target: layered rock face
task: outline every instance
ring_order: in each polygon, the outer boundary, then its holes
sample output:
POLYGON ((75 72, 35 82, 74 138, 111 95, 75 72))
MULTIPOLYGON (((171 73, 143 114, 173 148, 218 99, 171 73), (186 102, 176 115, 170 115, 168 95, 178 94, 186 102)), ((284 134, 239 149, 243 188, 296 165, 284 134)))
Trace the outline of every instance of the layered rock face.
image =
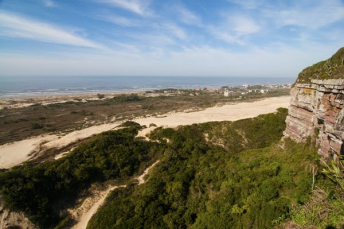
POLYGON ((344 112, 343 108, 344 104, 344 47, 342 47, 329 59, 318 63, 304 69, 299 75, 294 86, 291 90, 292 97, 288 116, 286 120, 287 128, 286 126, 285 136, 290 137, 300 142, 304 142, 310 137, 314 140, 319 148, 319 152, 325 158, 329 159, 332 155, 339 154, 344 154, 344 112))
POLYGON ((296 83, 291 90, 291 95, 292 97, 289 109, 289 114, 286 120, 287 128, 286 126, 285 136, 290 137, 300 142, 305 142, 309 136, 314 140, 319 147, 319 153, 323 155, 326 159, 330 157, 335 153, 344 154, 344 108, 344 79, 328 79, 326 80, 313 80, 309 83, 296 83))

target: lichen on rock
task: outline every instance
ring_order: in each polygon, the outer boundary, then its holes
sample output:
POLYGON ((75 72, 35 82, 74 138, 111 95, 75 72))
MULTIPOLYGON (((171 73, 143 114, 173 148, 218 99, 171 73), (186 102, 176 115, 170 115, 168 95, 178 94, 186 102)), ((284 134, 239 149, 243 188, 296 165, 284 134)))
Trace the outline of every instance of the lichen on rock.
POLYGON ((321 79, 326 63, 323 61, 308 68, 302 71, 291 90, 292 97, 289 109, 289 114, 286 120, 287 127, 285 133, 285 137, 290 137, 300 142, 305 142, 309 136, 314 139, 319 147, 319 153, 328 159, 333 154, 344 154, 344 112, 343 108, 344 104, 344 64, 341 62, 344 57, 344 48, 341 48, 337 53, 330 58, 327 62, 336 67, 332 74, 325 77, 326 79, 321 79), (327 77, 335 77, 333 78, 326 78, 327 77))

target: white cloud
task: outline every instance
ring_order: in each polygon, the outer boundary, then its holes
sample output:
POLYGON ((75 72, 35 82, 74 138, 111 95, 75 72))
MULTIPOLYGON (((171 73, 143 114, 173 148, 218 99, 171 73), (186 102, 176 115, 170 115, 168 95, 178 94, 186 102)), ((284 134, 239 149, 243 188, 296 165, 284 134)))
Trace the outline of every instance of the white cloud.
POLYGON ((146 0, 98 0, 98 2, 101 2, 110 5, 127 10, 139 15, 144 16, 150 15, 151 13, 147 7, 148 3, 146 0))
POLYGON ((278 26, 297 26, 304 27, 312 29, 317 29, 328 25, 341 20, 344 20, 344 7, 343 3, 339 0, 327 0, 325 1, 311 1, 311 5, 294 4, 294 5, 286 9, 281 10, 275 9, 268 9, 263 11, 264 15, 273 19, 278 26))
POLYGON ((34 40, 43 42, 76 46, 80 46, 85 47, 102 49, 105 48, 103 45, 97 43, 56 27, 52 25, 42 22, 18 15, 3 11, 0 11, 0 25, 1 31, 0 36, 7 37, 22 38, 34 40))
POLYGON ((54 1, 50 0, 43 0, 43 2, 45 5, 46 6, 51 8, 56 7, 57 7, 57 5, 54 1))
POLYGON ((159 49, 154 49, 149 52, 142 55, 140 59, 134 58, 123 58, 123 56, 114 55, 102 56, 98 55, 66 54, 67 58, 63 59, 61 58, 41 57, 17 55, 1 55, 0 60, 1 74, 12 75, 42 75, 46 76, 55 75, 83 75, 87 76, 92 75, 149 75, 166 76, 170 75, 181 76, 274 76, 297 76, 297 73, 305 67, 304 63, 311 57, 310 53, 290 49, 279 52, 262 50, 258 49, 247 53, 236 53, 221 49, 217 49, 207 46, 188 48, 180 52, 175 52, 168 56, 163 53, 166 51, 159 49), (290 61, 292 58, 295 62, 290 61), (294 62, 298 63, 296 66, 294 62))
POLYGON ((257 23, 253 20, 247 17, 239 15, 234 15, 236 16, 228 16, 220 26, 214 27, 210 27, 210 31, 212 32, 214 36, 228 43, 236 43, 241 45, 245 44, 244 39, 245 38, 249 35, 255 34, 255 33, 259 32, 260 28, 257 23))
POLYGON ((178 26, 174 24, 170 23, 166 23, 168 24, 163 24, 162 27, 163 28, 169 31, 169 33, 170 33, 174 36, 180 39, 184 39, 183 40, 187 38, 187 36, 184 30, 178 26))
POLYGON ((124 17, 112 15, 100 15, 97 17, 101 19, 101 20, 109 22, 120 26, 129 27, 135 27, 140 25, 141 24, 140 22, 136 20, 130 19, 124 17))
POLYGON ((227 0, 228 2, 232 2, 231 3, 240 5, 242 8, 249 9, 254 9, 256 8, 264 2, 264 0, 227 0))
POLYGON ((32 75, 52 76, 61 75, 82 75, 86 76, 103 75, 119 75, 123 76, 130 75, 182 76, 241 76, 296 77, 301 70, 317 62, 328 58, 339 48, 335 46, 326 44, 315 47, 314 45, 306 45, 300 48, 293 48, 286 46, 275 47, 270 49, 254 48, 245 52, 235 52, 221 48, 215 48, 208 46, 188 47, 180 51, 173 52, 165 56, 166 49, 155 48, 144 53, 142 52, 134 56, 125 56, 121 53, 108 53, 108 55, 99 55, 83 53, 63 53, 57 54, 65 58, 58 58, 50 56, 19 55, 2 53, 0 57, 0 74, 8 76, 19 75, 27 76, 32 75))
POLYGON ((186 8, 182 6, 178 6, 175 8, 178 15, 179 17, 177 18, 186 24, 193 25, 201 26, 201 19, 197 15, 186 8))
POLYGON ((129 34, 127 35, 132 37, 132 38, 137 40, 141 42, 141 45, 139 46, 143 47, 143 50, 145 47, 154 48, 169 45, 174 45, 176 42, 171 37, 164 34, 154 33, 138 34, 132 33, 134 34, 129 34))
POLYGON ((260 28, 256 23, 255 21, 249 18, 241 16, 235 16, 228 19, 229 26, 233 26, 233 29, 237 35, 241 36, 243 35, 252 34, 258 32, 260 28))

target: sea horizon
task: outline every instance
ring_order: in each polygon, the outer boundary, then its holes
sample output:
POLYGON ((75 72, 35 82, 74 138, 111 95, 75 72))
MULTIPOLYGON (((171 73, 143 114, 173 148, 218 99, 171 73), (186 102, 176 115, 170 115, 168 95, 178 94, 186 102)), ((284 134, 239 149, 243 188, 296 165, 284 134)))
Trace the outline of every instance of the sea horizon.
POLYGON ((213 89, 225 86, 239 86, 244 84, 253 85, 284 84, 289 84, 294 83, 295 77, 236 77, 202 76, 118 76, 73 76, 45 77, 41 76, 29 77, 18 76, 12 77, 0 77, 0 98, 31 97, 82 94, 105 93, 114 93, 141 92, 149 90, 155 90, 168 88, 183 89, 196 89, 209 88, 213 89))

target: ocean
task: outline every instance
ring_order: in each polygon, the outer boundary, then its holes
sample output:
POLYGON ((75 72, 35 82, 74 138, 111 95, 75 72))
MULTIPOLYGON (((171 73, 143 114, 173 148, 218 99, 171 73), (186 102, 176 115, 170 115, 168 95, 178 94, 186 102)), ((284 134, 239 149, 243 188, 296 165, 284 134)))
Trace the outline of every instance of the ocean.
POLYGON ((0 77, 0 98, 25 97, 55 95, 85 94, 92 93, 104 93, 140 91, 169 88, 182 89, 219 88, 222 86, 237 86, 245 84, 251 85, 264 84, 287 84, 294 83, 295 78, 279 77, 194 77, 160 77, 156 76, 148 77, 90 77, 74 77, 0 77))

